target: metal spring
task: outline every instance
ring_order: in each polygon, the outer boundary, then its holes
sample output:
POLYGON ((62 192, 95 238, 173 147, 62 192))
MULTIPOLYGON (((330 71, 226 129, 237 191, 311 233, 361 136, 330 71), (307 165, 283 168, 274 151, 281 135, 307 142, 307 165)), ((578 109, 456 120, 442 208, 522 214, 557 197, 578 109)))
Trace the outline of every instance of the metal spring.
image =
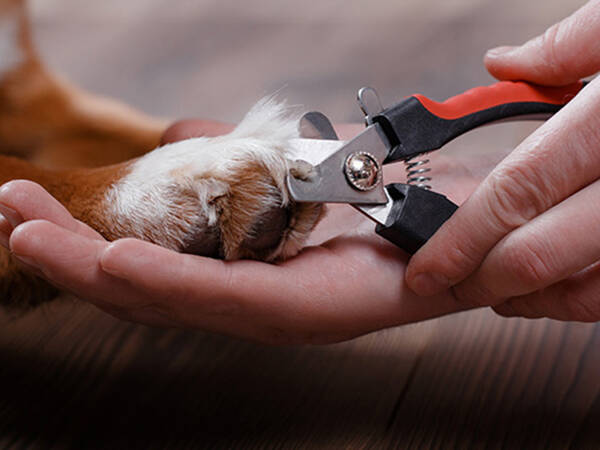
POLYGON ((427 184, 433 179, 425 174, 431 171, 431 168, 423 167, 430 162, 430 160, 421 158, 424 155, 416 155, 404 161, 406 167, 407 177, 406 184, 412 185, 429 190, 431 189, 431 185, 427 184))

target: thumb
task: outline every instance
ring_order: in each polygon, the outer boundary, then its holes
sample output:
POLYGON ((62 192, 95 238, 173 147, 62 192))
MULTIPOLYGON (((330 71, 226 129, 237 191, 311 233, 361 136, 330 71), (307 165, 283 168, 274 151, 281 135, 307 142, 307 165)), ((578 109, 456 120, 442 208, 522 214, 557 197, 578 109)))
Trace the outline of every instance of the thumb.
POLYGON ((600 0, 592 0, 570 16, 549 28, 545 33, 532 39, 521 46, 513 47, 499 47, 488 51, 484 59, 485 64, 489 72, 495 77, 501 80, 523 80, 532 82, 537 84, 559 86, 571 83, 600 71, 600 42, 598 38, 600 34, 600 0))

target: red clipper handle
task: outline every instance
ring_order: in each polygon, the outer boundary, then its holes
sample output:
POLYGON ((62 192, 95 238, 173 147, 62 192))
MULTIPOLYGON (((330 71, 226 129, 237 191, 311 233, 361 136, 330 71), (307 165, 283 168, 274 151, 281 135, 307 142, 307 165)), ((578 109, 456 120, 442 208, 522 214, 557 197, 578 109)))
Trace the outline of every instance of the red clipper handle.
POLYGON ((547 87, 534 85, 523 82, 502 81, 490 86, 474 88, 440 103, 429 99, 420 94, 413 95, 429 112, 443 119, 452 120, 473 114, 488 109, 512 103, 537 103, 561 106, 565 105, 580 92, 584 84, 580 81, 564 87, 547 87))
POLYGON ((521 116, 532 115, 551 115, 557 112, 582 90, 586 83, 580 81, 567 86, 557 88, 538 86, 522 82, 503 81, 490 86, 475 88, 442 102, 436 102, 418 94, 410 97, 404 101, 384 111, 374 118, 382 127, 394 147, 386 162, 409 158, 418 154, 438 149, 454 138, 484 124, 500 120, 513 118, 517 121, 521 116))

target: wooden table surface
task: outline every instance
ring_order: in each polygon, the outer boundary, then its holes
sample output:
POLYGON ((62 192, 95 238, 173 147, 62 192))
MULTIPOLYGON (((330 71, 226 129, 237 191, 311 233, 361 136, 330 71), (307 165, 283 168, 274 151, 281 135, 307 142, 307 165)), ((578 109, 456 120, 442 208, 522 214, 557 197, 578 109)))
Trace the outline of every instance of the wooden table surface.
MULTIPOLYGON (((269 347, 197 331, 163 330, 121 322, 78 300, 64 300, 16 318, 2 317, 0 331, 0 448, 404 448, 600 448, 600 330, 599 325, 501 318, 483 309, 375 333, 346 343, 320 347, 269 347)), ((234 121, 260 96, 283 87, 282 95, 343 120, 358 120, 353 94, 363 83, 375 85, 389 102, 418 90, 440 99, 475 85, 490 82, 479 61, 486 48, 498 44, 521 42, 584 3, 561 0, 522 2, 516 0, 388 1, 339 0, 305 4, 267 0, 231 3, 205 0, 170 3, 159 0, 80 2, 76 0, 40 0, 32 3, 37 39, 51 64, 85 86, 126 100, 153 113, 171 117, 196 115, 234 121)), ((529 129, 500 127, 459 142, 456 146, 513 146, 529 129)))

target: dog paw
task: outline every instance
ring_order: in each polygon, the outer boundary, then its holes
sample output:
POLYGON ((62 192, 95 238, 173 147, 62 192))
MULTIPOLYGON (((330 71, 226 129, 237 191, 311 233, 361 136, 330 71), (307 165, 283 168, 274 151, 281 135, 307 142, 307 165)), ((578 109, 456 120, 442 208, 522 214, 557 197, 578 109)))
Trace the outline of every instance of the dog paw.
POLYGON ((246 258, 268 260, 287 258, 298 252, 323 213, 323 207, 318 204, 295 203, 289 197, 285 184, 285 177, 289 170, 305 170, 287 158, 290 139, 298 137, 297 118, 291 117, 284 106, 266 98, 255 105, 233 132, 227 135, 214 138, 195 138, 163 146, 135 161, 126 170, 126 174, 110 187, 104 199, 103 210, 109 219, 105 234, 110 239, 122 237, 134 237, 147 240, 174 250, 229 259, 246 258))

